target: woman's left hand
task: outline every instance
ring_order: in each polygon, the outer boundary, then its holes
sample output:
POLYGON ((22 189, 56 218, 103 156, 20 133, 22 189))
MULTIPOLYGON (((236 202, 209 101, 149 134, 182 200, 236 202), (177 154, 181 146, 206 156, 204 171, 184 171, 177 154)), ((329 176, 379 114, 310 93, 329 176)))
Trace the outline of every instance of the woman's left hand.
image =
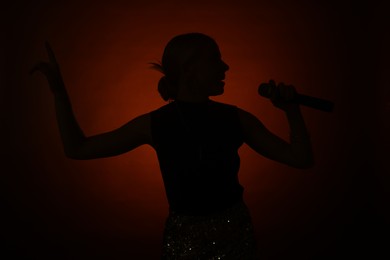
POLYGON ((49 85, 50 88, 53 94, 62 93, 63 93, 65 88, 60 69, 59 64, 58 64, 53 51, 49 43, 47 41, 45 44, 46 49, 49 59, 49 61, 42 61, 40 62, 31 69, 30 72, 32 74, 38 71, 45 75, 48 81, 49 85))

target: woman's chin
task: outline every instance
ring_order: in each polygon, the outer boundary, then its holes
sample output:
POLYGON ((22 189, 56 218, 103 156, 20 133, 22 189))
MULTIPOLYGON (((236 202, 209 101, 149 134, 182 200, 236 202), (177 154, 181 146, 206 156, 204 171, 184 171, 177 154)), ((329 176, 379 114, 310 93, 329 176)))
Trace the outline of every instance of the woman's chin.
POLYGON ((221 87, 217 89, 216 89, 210 93, 210 96, 215 96, 222 95, 224 93, 224 89, 225 88, 221 87))
POLYGON ((219 82, 215 83, 209 87, 208 88, 208 95, 211 96, 215 96, 220 95, 224 93, 224 88, 225 82, 221 81, 217 81, 219 82))

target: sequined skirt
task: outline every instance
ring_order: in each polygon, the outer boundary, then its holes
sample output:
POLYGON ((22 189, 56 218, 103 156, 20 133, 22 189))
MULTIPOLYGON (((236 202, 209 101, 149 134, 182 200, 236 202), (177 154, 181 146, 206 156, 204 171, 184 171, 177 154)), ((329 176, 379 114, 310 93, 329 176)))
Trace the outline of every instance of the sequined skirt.
POLYGON ((202 259, 212 260, 223 259, 240 259, 249 260, 256 259, 256 242, 254 234, 254 230, 249 211, 244 202, 240 202, 220 213, 206 216, 191 216, 179 215, 172 211, 166 219, 163 240, 162 259, 202 259))

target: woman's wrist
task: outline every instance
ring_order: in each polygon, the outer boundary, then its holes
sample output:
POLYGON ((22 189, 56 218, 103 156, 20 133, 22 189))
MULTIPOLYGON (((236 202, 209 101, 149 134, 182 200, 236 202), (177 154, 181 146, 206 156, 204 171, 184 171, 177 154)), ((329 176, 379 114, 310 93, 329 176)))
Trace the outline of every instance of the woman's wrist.
POLYGON ((301 113, 300 106, 297 104, 291 104, 291 105, 287 107, 284 111, 287 115, 300 115, 301 113))
POLYGON ((68 95, 65 89, 57 89, 54 91, 52 91, 52 93, 55 99, 62 100, 68 100, 68 95))
POLYGON ((310 141, 310 136, 306 128, 305 124, 299 105, 295 106, 297 107, 290 107, 290 109, 285 111, 290 126, 290 130, 289 137, 290 135, 290 140, 296 142, 305 142, 310 141))

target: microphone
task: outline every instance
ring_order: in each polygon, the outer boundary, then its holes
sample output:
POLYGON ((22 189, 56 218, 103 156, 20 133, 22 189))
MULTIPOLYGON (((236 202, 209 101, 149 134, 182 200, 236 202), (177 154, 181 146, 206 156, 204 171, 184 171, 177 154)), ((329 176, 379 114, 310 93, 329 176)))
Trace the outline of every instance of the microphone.
MULTIPOLYGON (((296 97, 290 102, 293 102, 312 108, 326 112, 332 112, 334 107, 334 103, 330 101, 318 98, 300 94, 296 94, 296 97)), ((261 83, 258 89, 259 96, 260 95, 266 98, 271 98, 271 86, 267 83, 261 83)))

